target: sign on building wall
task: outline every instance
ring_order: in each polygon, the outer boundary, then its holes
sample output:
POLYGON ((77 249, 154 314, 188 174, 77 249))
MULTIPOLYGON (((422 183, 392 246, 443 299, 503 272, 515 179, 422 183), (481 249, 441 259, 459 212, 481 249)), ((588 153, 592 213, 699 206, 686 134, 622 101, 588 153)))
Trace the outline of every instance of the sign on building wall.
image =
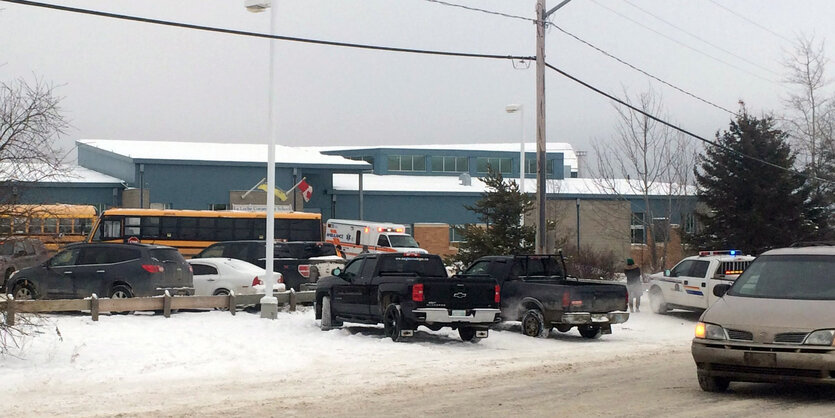
MULTIPOLYGON (((267 205, 253 204, 233 204, 232 209, 237 211, 252 212, 266 212, 267 205)), ((288 204, 278 204, 274 205, 274 212, 292 212, 292 206, 288 204)))

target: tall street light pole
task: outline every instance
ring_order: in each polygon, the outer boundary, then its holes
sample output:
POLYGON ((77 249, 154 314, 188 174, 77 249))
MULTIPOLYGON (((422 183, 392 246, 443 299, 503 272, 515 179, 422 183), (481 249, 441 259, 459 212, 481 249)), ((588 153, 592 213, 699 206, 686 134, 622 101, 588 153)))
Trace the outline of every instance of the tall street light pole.
POLYGON ((538 254, 545 254, 547 250, 546 227, 546 161, 545 84, 544 74, 545 66, 545 23, 547 18, 571 0, 564 0, 552 9, 546 11, 546 0, 538 0, 536 7, 536 73, 537 107, 536 113, 537 119, 537 168, 536 172, 537 184, 537 199, 538 221, 536 227, 535 249, 538 254))
MULTIPOLYGON (((269 108, 270 138, 268 142, 267 183, 266 224, 266 243, 265 278, 264 282, 265 290, 265 295, 260 301, 262 318, 277 319, 277 299, 273 294, 273 288, 276 281, 273 273, 274 267, 274 242, 275 180, 275 146, 278 132, 277 125, 277 97, 278 93, 277 79, 275 75, 276 63, 276 51, 277 43, 275 39, 270 39, 269 77, 269 108)), ((270 35, 277 35, 278 9, 276 0, 245 0, 245 7, 252 12, 261 12, 270 7, 270 35)))
MULTIPOLYGON (((525 135, 524 106, 521 104, 508 104, 505 109, 507 113, 512 113, 519 112, 520 116, 520 131, 521 129, 520 138, 520 177, 519 181, 520 193, 525 194, 525 138, 524 140, 525 135)), ((524 218, 525 214, 523 213, 520 218, 520 225, 524 226, 524 218)))

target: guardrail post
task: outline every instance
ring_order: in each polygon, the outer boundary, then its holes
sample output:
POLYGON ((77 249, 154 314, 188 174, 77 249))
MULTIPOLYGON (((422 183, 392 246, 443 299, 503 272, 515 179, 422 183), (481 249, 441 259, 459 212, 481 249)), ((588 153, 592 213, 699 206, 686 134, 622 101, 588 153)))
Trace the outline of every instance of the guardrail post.
POLYGON ((12 295, 7 295, 6 324, 8 326, 15 326, 15 314, 16 302, 12 295))
POLYGON ((92 320, 94 321, 98 321, 99 319, 99 301, 98 296, 94 293, 93 293, 90 300, 91 312, 92 320))
POLYGON ((228 304, 228 308, 231 314, 234 316, 236 315, 236 305, 237 307, 236 301, 236 297, 234 291, 230 291, 230 293, 228 296, 229 299, 228 304))
POLYGON ((296 311, 296 294, 293 288, 290 289, 289 298, 289 310, 292 312, 296 311))
POLYGON ((169 318, 171 313, 171 301, 172 297, 169 292, 167 289, 163 297, 163 313, 165 318, 169 318))

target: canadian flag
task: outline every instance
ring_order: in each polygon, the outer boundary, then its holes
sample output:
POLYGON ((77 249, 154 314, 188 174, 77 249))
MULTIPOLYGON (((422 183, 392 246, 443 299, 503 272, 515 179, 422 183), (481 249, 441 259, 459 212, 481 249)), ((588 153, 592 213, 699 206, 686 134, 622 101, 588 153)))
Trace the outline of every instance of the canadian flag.
POLYGON ((307 183, 305 179, 302 179, 298 186, 298 190, 301 192, 305 202, 309 202, 312 196, 313 192, 313 187, 307 183))

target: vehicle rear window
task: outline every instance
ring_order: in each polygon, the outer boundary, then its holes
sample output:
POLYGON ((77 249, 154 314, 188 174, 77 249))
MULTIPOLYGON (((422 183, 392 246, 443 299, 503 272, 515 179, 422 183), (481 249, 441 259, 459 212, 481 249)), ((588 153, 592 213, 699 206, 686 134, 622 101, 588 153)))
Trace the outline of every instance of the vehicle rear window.
POLYGON ((720 263, 720 270, 716 273, 727 275, 738 275, 742 273, 751 263, 751 261, 726 261, 720 263))
POLYGON ((823 255, 774 255, 772 256, 760 256, 746 269, 735 282, 728 294, 734 296, 781 299, 835 300, 835 277, 831 276, 835 268, 835 256, 823 255))
POLYGON ((411 256, 397 256, 393 257, 385 257, 380 260, 379 274, 397 274, 401 273, 414 274, 418 276, 435 277, 441 276, 446 277, 447 275, 443 264, 439 258, 433 257, 411 256))
POLYGON ((162 262, 171 261, 181 262, 185 262, 185 260, 179 252, 179 251, 173 248, 163 248, 161 249, 154 249, 150 250, 150 255, 158 260, 162 262))

